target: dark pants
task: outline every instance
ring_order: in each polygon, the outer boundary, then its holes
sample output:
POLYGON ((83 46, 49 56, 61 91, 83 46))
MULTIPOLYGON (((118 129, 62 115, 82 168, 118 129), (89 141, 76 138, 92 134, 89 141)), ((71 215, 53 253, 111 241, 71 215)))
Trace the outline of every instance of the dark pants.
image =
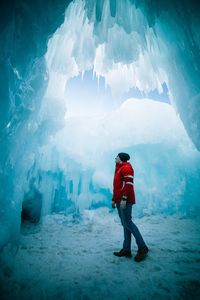
POLYGON ((120 203, 117 203, 117 208, 121 223, 124 228, 124 238, 123 249, 127 251, 130 251, 131 249, 131 235, 132 233, 136 241, 138 248, 139 249, 145 246, 145 243, 137 227, 132 221, 132 204, 127 204, 125 209, 121 209, 120 207, 120 203))

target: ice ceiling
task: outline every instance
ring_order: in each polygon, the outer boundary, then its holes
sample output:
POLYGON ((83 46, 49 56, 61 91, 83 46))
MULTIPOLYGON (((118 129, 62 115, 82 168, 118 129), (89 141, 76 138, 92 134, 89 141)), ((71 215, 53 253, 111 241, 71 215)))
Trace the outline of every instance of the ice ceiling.
MULTIPOLYGON (((137 211, 138 215, 157 213, 177 213, 194 214, 199 212, 199 204, 200 118, 199 104, 200 98, 200 15, 197 1, 165 1, 109 0, 45 1, 45 3, 20 0, 14 6, 11 2, 1 10, 0 44, 1 48, 0 125, 0 139, 1 145, 0 170, 1 188, 0 192, 1 208, 0 215, 1 219, 0 246, 11 240, 17 239, 21 220, 22 207, 35 216, 40 208, 43 215, 54 211, 77 212, 89 207, 95 208, 101 205, 109 205, 112 188, 113 158, 121 149, 128 152, 132 155, 137 177, 136 181, 138 202, 137 211), (99 88, 92 94, 96 105, 83 91, 83 86, 77 85, 76 99, 72 101, 70 83, 75 78, 88 76, 88 72, 93 72, 93 77, 99 79, 99 88), (152 92, 156 90, 157 95, 166 93, 166 86, 169 104, 147 99, 152 92)), ((88 88, 92 86, 91 82, 86 84, 88 88)))

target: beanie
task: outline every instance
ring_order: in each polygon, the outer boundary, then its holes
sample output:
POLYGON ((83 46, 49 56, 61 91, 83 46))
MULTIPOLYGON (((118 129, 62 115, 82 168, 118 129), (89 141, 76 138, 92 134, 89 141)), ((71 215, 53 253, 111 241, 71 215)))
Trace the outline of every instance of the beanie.
POLYGON ((125 153, 119 153, 118 155, 121 161, 123 162, 127 162, 130 158, 129 154, 125 153))

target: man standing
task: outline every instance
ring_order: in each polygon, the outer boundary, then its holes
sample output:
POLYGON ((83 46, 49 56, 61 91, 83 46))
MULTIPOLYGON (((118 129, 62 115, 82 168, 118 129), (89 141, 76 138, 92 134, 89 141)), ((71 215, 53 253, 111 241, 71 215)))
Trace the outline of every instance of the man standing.
POLYGON ((134 177, 134 171, 131 165, 128 161, 130 158, 129 154, 125 153, 119 153, 115 159, 116 165, 113 184, 113 191, 112 206, 113 208, 117 207, 118 213, 121 220, 122 225, 124 229, 124 239, 123 248, 118 252, 112 253, 116 256, 120 257, 124 256, 130 258, 132 257, 131 250, 131 234, 133 234, 138 247, 137 253, 135 257, 135 261, 138 262, 144 259, 148 252, 148 248, 145 243, 140 232, 137 227, 132 221, 132 205, 135 204, 134 181, 133 183, 134 177))

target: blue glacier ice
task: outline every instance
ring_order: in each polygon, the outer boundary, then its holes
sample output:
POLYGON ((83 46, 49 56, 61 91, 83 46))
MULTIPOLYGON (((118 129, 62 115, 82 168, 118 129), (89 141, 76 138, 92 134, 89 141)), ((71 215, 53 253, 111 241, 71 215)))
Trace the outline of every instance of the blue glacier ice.
POLYGON ((129 152, 135 169, 135 178, 137 202, 136 211, 138 216, 150 215, 159 213, 168 214, 178 213, 188 216, 197 216, 200 211, 199 199, 200 195, 199 183, 200 177, 200 82, 200 11, 197 1, 148 1, 144 0, 104 1, 92 0, 30 1, 8 1, 6 5, 1 4, 0 41, 0 181, 0 248, 10 241, 17 242, 19 238, 22 212, 37 218, 55 212, 62 212, 66 214, 80 214, 85 209, 109 206, 112 195, 112 179, 114 168, 114 158, 117 153, 123 151, 129 152), (150 96, 153 90, 159 95, 164 93, 164 86, 167 87, 168 104, 154 99, 150 96), (125 99, 131 90, 140 93, 140 98, 133 94, 125 99), (85 91, 77 78, 82 77, 83 83, 89 92, 85 91), (87 74, 93 74, 93 79, 87 82, 87 74), (78 81, 76 88, 72 89, 73 79, 78 81))

